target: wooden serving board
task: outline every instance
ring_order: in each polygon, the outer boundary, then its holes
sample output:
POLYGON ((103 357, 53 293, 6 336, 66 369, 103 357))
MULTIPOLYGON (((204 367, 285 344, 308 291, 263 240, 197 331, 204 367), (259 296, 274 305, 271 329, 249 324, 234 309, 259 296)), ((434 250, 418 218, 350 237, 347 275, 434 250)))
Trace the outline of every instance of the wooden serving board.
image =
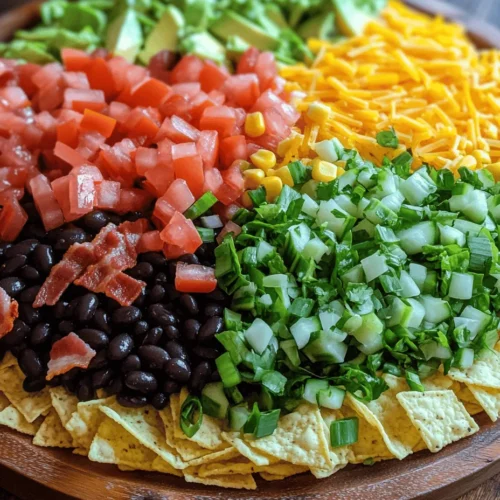
MULTIPOLYGON (((116 467, 93 463, 83 457, 72 455, 69 450, 47 449, 33 446, 30 438, 4 428, 0 429, 0 485, 19 497, 31 500, 78 498, 84 500, 129 500, 150 500, 273 499, 318 500, 322 499, 347 500, 385 500, 426 499, 452 500, 474 488, 496 474, 500 473, 500 421, 494 425, 484 413, 476 416, 481 429, 477 434, 447 447, 439 453, 420 452, 401 461, 395 460, 378 463, 373 466, 349 466, 328 479, 316 480, 310 475, 302 475, 275 482, 258 481, 259 490, 251 492, 229 490, 186 483, 182 478, 153 473, 119 471, 116 467)), ((472 40, 481 48, 500 47, 500 30, 485 22, 468 18, 466 13, 448 3, 436 0, 406 0, 409 4, 425 12, 442 14, 450 18, 461 21, 467 28, 472 40)), ((0 39, 6 40, 18 29, 29 26, 37 19, 39 0, 19 8, 0 17, 0 39)))

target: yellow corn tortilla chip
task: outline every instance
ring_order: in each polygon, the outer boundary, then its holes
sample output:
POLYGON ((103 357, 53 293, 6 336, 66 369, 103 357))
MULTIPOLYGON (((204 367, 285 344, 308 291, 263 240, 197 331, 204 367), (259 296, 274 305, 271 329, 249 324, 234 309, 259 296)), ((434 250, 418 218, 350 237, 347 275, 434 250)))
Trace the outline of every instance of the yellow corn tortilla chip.
POLYGON ((18 365, 16 358, 15 358, 11 352, 7 352, 3 358, 0 362, 0 371, 1 371, 12 366, 18 365))
POLYGON ((0 412, 9 406, 11 406, 11 404, 7 397, 1 392, 0 393, 0 412))
POLYGON ((223 432, 222 435, 223 439, 233 446, 238 452, 240 454, 248 459, 255 464, 261 466, 270 465, 270 464, 279 462, 279 459, 271 456, 266 453, 262 452, 253 448, 241 438, 240 432, 223 432))
POLYGON ((53 408, 55 409, 65 429, 73 414, 77 412, 78 402, 78 398, 67 391, 64 387, 60 386, 61 387, 50 388, 49 391, 51 398, 53 408))
POLYGON ((478 403, 478 402, 466 384, 462 384, 455 381, 452 388, 458 398, 464 405, 467 411, 471 415, 475 415, 480 413, 484 411, 482 407, 478 403))
POLYGON ((203 415, 202 425, 195 435, 189 438, 184 434, 180 427, 180 411, 183 403, 189 394, 186 388, 183 388, 180 394, 171 396, 170 403, 170 407, 174 425, 174 437, 177 439, 188 440, 197 443, 200 447, 211 450, 219 450, 223 443, 221 422, 207 415, 203 415))
POLYGON ((14 406, 18 409, 28 422, 33 422, 39 417, 52 407, 50 396, 47 388, 35 393, 26 393, 23 388, 24 375, 17 364, 6 367, 0 371, 0 389, 11 403, 14 406))
POLYGON ((475 433, 479 428, 476 422, 468 413, 453 391, 447 390, 440 391, 427 391, 423 393, 413 391, 399 393, 396 397, 419 432, 431 452, 436 452, 442 449, 446 445, 475 433))
POLYGON ((68 431, 64 428, 56 411, 52 409, 44 420, 33 439, 33 444, 43 447, 73 448, 73 440, 68 431))
POLYGON ((152 465, 153 470, 160 473, 174 475, 179 477, 183 477, 183 473, 174 468, 164 460, 161 457, 157 456, 153 462, 152 465))
POLYGON ((428 377, 421 380, 422 384, 426 390, 443 390, 452 389, 453 385, 457 383, 447 376, 446 376, 439 372, 438 372, 428 377))
POLYGON ((272 435, 257 439, 248 441, 252 447, 287 462, 297 465, 303 465, 323 469, 328 469, 332 467, 327 440, 324 431, 323 419, 317 406, 304 403, 293 412, 280 418, 276 429, 272 435))
POLYGON ((88 455, 89 450, 84 448, 75 448, 72 453, 76 455, 83 456, 87 457, 88 455))
POLYGON ((90 447, 88 457, 91 461, 125 466, 138 470, 149 471, 153 470, 153 463, 157 456, 156 454, 144 446, 133 436, 121 426, 109 418, 105 417, 99 427, 90 447))
POLYGON ((495 351, 485 351, 479 359, 475 360, 473 365, 470 367, 465 369, 451 368, 448 374, 450 378, 459 382, 493 388, 500 389, 500 353, 498 352, 500 349, 500 341, 495 347, 495 351))
POLYGON ((222 476, 201 477, 194 474, 185 473, 184 476, 186 482, 213 486, 217 486, 225 488, 255 490, 257 486, 253 477, 251 474, 246 474, 222 476))
POLYGON ((260 472, 259 474, 261 478, 267 481, 280 481, 285 479, 286 477, 287 476, 276 475, 264 472, 260 472))
POLYGON ((139 408, 126 408, 121 406, 116 403, 100 407, 99 409, 106 415, 120 425, 145 446, 155 453, 160 456, 171 465, 178 469, 186 468, 187 464, 178 456, 176 450, 167 445, 163 423, 155 410, 151 407, 139 408))
POLYGON ((401 406, 396 398, 397 394, 407 390, 408 386, 405 379, 392 376, 385 373, 383 377, 389 387, 378 399, 367 403, 362 403, 349 393, 347 396, 348 403, 358 414, 366 419, 368 423, 376 427, 382 436, 387 447, 394 456, 400 459, 404 458, 413 452, 413 449, 420 439, 419 434, 401 406))
POLYGON ((236 458, 240 456, 240 453, 233 447, 231 446, 227 448, 220 451, 211 452, 209 455, 206 455, 197 459, 192 460, 188 463, 189 467, 195 467, 214 462, 229 460, 236 458))
POLYGON ((32 436, 36 434, 44 418, 42 417, 31 423, 27 421, 21 413, 12 405, 8 405, 0 411, 0 424, 22 433, 32 436))
POLYGON ((467 385, 471 393, 493 422, 496 422, 499 417, 500 413, 500 390, 479 386, 471 385, 467 385))

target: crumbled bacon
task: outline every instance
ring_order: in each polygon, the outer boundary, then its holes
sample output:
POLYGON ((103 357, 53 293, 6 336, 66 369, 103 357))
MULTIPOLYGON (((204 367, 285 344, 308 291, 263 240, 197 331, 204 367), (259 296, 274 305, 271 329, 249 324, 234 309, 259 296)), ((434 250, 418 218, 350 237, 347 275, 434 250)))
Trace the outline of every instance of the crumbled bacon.
POLYGON ((78 336, 73 332, 57 341, 53 344, 50 353, 50 359, 48 363, 48 373, 46 379, 50 380, 56 376, 66 373, 74 368, 87 369, 96 352, 78 336))
POLYGON ((129 306, 137 299, 141 292, 145 288, 146 283, 135 279, 122 272, 120 272, 107 282, 104 292, 108 297, 113 299, 123 306, 129 306))
POLYGON ((6 335, 12 330, 15 319, 18 317, 18 302, 10 298, 3 288, 0 288, 0 339, 6 335))

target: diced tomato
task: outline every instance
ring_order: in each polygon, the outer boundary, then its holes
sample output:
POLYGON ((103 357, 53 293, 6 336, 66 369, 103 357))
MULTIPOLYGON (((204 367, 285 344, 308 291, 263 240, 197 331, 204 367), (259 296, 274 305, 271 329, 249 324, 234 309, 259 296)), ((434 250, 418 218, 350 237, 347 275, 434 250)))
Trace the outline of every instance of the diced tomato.
POLYGON ((254 47, 251 47, 246 51, 240 59, 237 66, 237 74, 254 73, 260 53, 259 50, 254 47))
POLYGON ((81 131, 79 137, 77 152, 86 159, 90 161, 94 161, 94 158, 106 141, 106 137, 98 132, 94 131, 81 131))
POLYGON ((137 174, 141 176, 145 176, 146 172, 156 167, 158 163, 158 150, 156 149, 141 147, 139 147, 136 152, 135 159, 135 163, 137 174))
POLYGON ((5 106, 10 110, 14 110, 28 106, 30 102, 27 95, 21 87, 7 87, 0 89, 0 103, 5 106))
POLYGON ((169 260, 175 260, 181 257, 182 256, 187 254, 187 252, 183 249, 175 245, 164 244, 163 249, 164 256, 169 260))
POLYGON ((253 106, 260 95, 259 80, 255 74, 241 74, 231 76, 227 79, 223 87, 223 91, 224 91, 228 100, 229 101, 236 106, 247 109, 253 106))
POLYGON ((187 99, 179 95, 173 95, 171 96, 161 105, 160 110, 162 114, 166 117, 173 117, 174 115, 187 121, 191 121, 191 105, 187 99))
POLYGON ((141 212, 146 210, 149 206, 151 204, 152 198, 150 194, 143 190, 135 188, 122 188, 120 192, 120 199, 118 207, 114 210, 123 214, 130 212, 141 212))
POLYGON ((32 81, 32 76, 42 67, 36 64, 26 63, 17 66, 17 72, 19 84, 24 91, 25 91, 29 98, 32 98, 35 93, 38 89, 32 81))
POLYGON ((218 90, 213 90, 208 93, 209 98, 213 101, 215 105, 222 106, 225 102, 226 98, 224 93, 218 90))
POLYGON ((220 150, 220 164, 221 168, 228 168, 237 160, 247 160, 247 145, 245 136, 241 135, 237 135, 239 136, 227 137, 221 141, 220 150))
POLYGON ((192 119, 192 123, 199 126, 199 121, 205 109, 212 106, 215 106, 215 102, 204 92, 200 92, 191 100, 190 105, 191 109, 190 111, 192 119))
POLYGON ((62 160, 67 163, 73 167, 77 167, 83 165, 86 161, 86 159, 74 149, 61 142, 57 142, 55 146, 54 153, 56 157, 62 160))
POLYGON ((153 56, 150 60, 148 65, 148 69, 151 75, 152 76, 164 82, 168 82, 170 73, 170 69, 176 64, 177 60, 177 55, 171 51, 167 50, 162 50, 153 56))
POLYGON ((243 176, 240 169, 240 163, 241 162, 237 161, 233 163, 231 167, 224 171, 222 171, 222 176, 225 183, 230 187, 236 191, 242 192, 244 188, 244 181, 243 176))
POLYGON ((225 205, 221 203, 217 203, 212 207, 212 211, 220 217, 223 222, 226 222, 232 220, 235 214, 242 208, 238 205, 233 203, 225 205))
POLYGON ((231 234, 232 232, 233 237, 234 237, 238 236, 241 232, 242 231, 241 227, 230 220, 229 220, 222 229, 217 237, 217 240, 218 244, 221 244, 227 234, 231 234))
POLYGON ((116 120, 121 126, 126 125, 126 121, 131 111, 131 107, 126 104, 114 101, 108 106, 108 115, 116 120))
POLYGON ((149 170, 145 174, 145 176, 150 185, 153 186, 156 197, 161 197, 166 191, 175 179, 174 170, 172 165, 159 165, 154 168, 149 170))
POLYGON ((58 108, 63 102, 64 96, 64 92, 62 87, 57 84, 52 85, 47 85, 42 88, 35 96, 33 100, 35 106, 41 111, 52 111, 58 108))
POLYGON ((161 225, 157 227, 164 227, 171 219, 176 211, 174 207, 163 198, 159 198, 155 203, 155 207, 153 213, 153 217, 157 219, 161 224, 161 225))
POLYGON ((217 282, 214 269, 206 266, 198 265, 192 265, 182 262, 178 262, 176 268, 175 286, 177 291, 185 293, 209 293, 215 290, 217 286, 217 282))
POLYGON ((187 182, 183 179, 176 179, 170 186, 161 199, 167 202, 176 211, 183 213, 192 205, 194 204, 196 200, 188 186, 187 182))
POLYGON ((195 143, 186 143, 184 144, 178 144, 173 146, 172 151, 173 164, 175 175, 177 179, 184 179, 187 183, 191 191, 196 197, 200 197, 203 193, 204 175, 202 158, 198 151, 195 143))
POLYGON ((278 112, 284 120, 287 125, 292 126, 297 122, 300 117, 300 113, 292 106, 281 99, 270 90, 265 90, 257 100, 251 110, 251 112, 255 112, 259 111, 263 113, 268 110, 274 110, 278 112))
POLYGON ((177 246, 189 253, 194 253, 202 244, 201 238, 192 221, 185 218, 180 212, 176 212, 161 233, 161 238, 165 243, 177 246))
POLYGON ((62 123, 57 126, 57 141, 60 142, 73 149, 77 148, 78 142, 79 130, 79 126, 77 122, 72 120, 62 123))
POLYGON ((200 74, 204 67, 204 62, 198 57, 191 55, 189 55, 182 58, 172 71, 170 75, 170 84, 193 82, 200 82, 200 74))
POLYGON ((154 78, 148 78, 134 87, 131 92, 131 100, 133 106, 154 107, 157 108, 165 101, 172 92, 169 86, 163 82, 154 78))
POLYGON ((73 168, 70 174, 74 176, 77 175, 87 175, 91 177, 94 182, 100 182, 104 179, 102 174, 100 170, 96 166, 87 164, 79 167, 73 168))
POLYGON ((199 153, 201 155, 204 169, 209 169, 215 167, 216 165, 219 154, 219 141, 218 132, 211 130, 202 130, 199 138, 196 145, 199 153))
POLYGON ((48 363, 48 371, 46 379, 50 380, 56 376, 66 373, 74 368, 86 369, 96 354, 94 350, 79 337, 75 333, 71 332, 70 334, 55 342, 52 346, 50 353, 50 359, 48 363))
POLYGON ((164 139, 157 143, 158 159, 158 164, 165 167, 173 167, 172 158, 172 148, 174 143, 168 139, 164 139))
POLYGON ((63 71, 63 67, 58 63, 51 63, 39 68, 41 69, 32 76, 32 81, 37 88, 41 89, 47 86, 51 86, 58 85, 62 75, 63 71))
POLYGON ((63 72, 62 77, 62 81, 64 86, 68 88, 78 89, 82 89, 86 90, 90 89, 90 84, 86 74, 82 72, 63 72))
POLYGON ((112 99, 118 92, 113 74, 107 62, 102 57, 94 57, 84 70, 86 74, 91 88, 94 89, 103 91, 107 100, 112 99))
POLYGON ((204 193, 209 191, 216 194, 222 186, 224 181, 223 180, 220 171, 216 168, 205 169, 205 179, 203 189, 204 193))
POLYGON ((111 147, 107 147, 103 148, 100 154, 101 160, 105 161, 105 168, 110 176, 116 180, 124 179, 122 180, 132 183, 135 178, 135 170, 132 158, 132 154, 136 149, 134 142, 129 139, 123 139, 123 140, 115 144, 111 147))
POLYGON ((200 120, 200 130, 216 130, 219 134, 220 138, 224 138, 232 134, 232 132, 236 123, 237 117, 234 109, 227 106, 213 106, 205 109, 200 120))
POLYGON ((64 224, 64 217, 60 207, 55 197, 50 183, 45 175, 40 174, 30 180, 29 184, 35 205, 44 225, 46 231, 49 231, 58 227, 64 224))
POLYGON ((137 248, 138 253, 153 252, 158 252, 163 250, 164 243, 160 236, 160 232, 158 230, 154 230, 142 234, 137 248))
POLYGON ((141 143, 149 143, 157 136, 159 129, 159 120, 155 113, 152 112, 152 108, 144 109, 146 108, 136 108, 130 112, 125 124, 125 128, 128 132, 129 136, 133 137, 142 138, 141 143))
POLYGON ((100 113, 87 109, 84 112, 84 116, 80 126, 83 130, 94 131, 98 132, 106 138, 108 138, 112 135, 116 125, 116 120, 100 113))
POLYGON ((54 195, 63 214, 65 222, 70 222, 79 218, 80 218, 80 214, 74 214, 71 212, 69 194, 69 176, 62 176, 52 181, 51 186, 53 190, 54 195))
POLYGON ((8 242, 14 241, 19 235, 28 219, 28 216, 16 198, 13 195, 10 200, 3 201, 3 207, 0 213, 0 240, 8 242))
POLYGON ((175 95, 179 95, 183 97, 188 100, 193 98, 201 92, 201 84, 198 82, 192 82, 188 83, 180 83, 172 85, 172 90, 175 95))
POLYGON ((223 183, 215 193, 214 193, 218 200, 225 205, 230 205, 240 198, 242 191, 236 190, 225 183, 223 183))
POLYGON ((82 174, 78 175, 69 175, 69 189, 70 211, 72 215, 83 215, 92 211, 95 199, 95 193, 94 180, 91 175, 82 174))
POLYGON ((80 50, 69 48, 63 48, 61 51, 61 57, 65 67, 67 71, 84 71, 89 63, 91 62, 91 58, 88 53, 80 50))
POLYGON ((0 288, 0 339, 9 333, 13 328, 14 322, 18 315, 18 302, 10 298, 3 288, 0 288))
POLYGON ((117 208, 120 202, 120 193, 121 187, 120 183, 115 181, 103 180, 103 181, 95 183, 95 207, 101 209, 113 210, 117 208))
POLYGON ((197 129, 181 118, 177 116, 172 116, 172 118, 166 117, 155 140, 157 142, 161 141, 162 139, 167 138, 176 143, 183 143, 191 141, 198 141, 200 133, 197 129))
POLYGON ((202 90, 207 93, 213 90, 217 90, 221 88, 226 80, 229 76, 229 72, 227 70, 224 66, 220 66, 211 61, 206 61, 204 66, 200 74, 200 78, 201 86, 202 90))
POLYGON ((274 54, 270 52, 263 52, 258 56, 254 71, 255 71, 260 83, 260 89, 262 92, 271 87, 274 79, 278 74, 278 71, 276 63, 274 54))
POLYGON ((64 102, 63 107, 67 109, 73 109, 82 113, 86 108, 93 109, 96 111, 100 111, 106 107, 105 96, 104 92, 101 90, 96 90, 74 89, 69 88, 64 91, 64 102))

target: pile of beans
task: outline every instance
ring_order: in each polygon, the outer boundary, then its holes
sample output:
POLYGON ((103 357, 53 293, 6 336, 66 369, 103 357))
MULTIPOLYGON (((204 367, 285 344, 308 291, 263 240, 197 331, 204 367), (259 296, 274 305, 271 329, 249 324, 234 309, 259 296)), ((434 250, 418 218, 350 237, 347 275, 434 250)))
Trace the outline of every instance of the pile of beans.
MULTIPOLYGON (((82 401, 95 399, 100 388, 106 395, 115 395, 122 405, 135 407, 150 404, 159 409, 166 406, 169 394, 178 392, 183 385, 198 393, 207 382, 219 380, 214 361, 221 353, 215 334, 221 332, 224 326, 222 315, 229 298, 219 289, 209 294, 181 294, 174 289, 176 261, 167 261, 162 253, 152 252, 140 255, 136 266, 128 271, 130 275, 147 283, 146 289, 132 306, 124 307, 101 294, 94 294, 81 287, 71 285, 56 305, 34 309, 31 305, 43 281, 71 244, 91 241, 97 232, 109 222, 119 223, 138 218, 142 214, 130 214, 124 217, 98 212, 87 215, 75 225, 69 225, 46 234, 32 203, 29 201, 23 204, 31 219, 15 244, 0 244, 0 287, 19 302, 19 316, 12 331, 0 341, 0 360, 8 350, 16 356, 25 375, 24 389, 29 392, 41 390, 47 383, 53 386, 62 385, 82 401), (73 331, 97 352, 87 370, 75 369, 48 382, 45 379, 52 343, 73 331)), ((214 245, 204 244, 195 255, 187 255, 180 258, 184 262, 214 265, 214 245)))

